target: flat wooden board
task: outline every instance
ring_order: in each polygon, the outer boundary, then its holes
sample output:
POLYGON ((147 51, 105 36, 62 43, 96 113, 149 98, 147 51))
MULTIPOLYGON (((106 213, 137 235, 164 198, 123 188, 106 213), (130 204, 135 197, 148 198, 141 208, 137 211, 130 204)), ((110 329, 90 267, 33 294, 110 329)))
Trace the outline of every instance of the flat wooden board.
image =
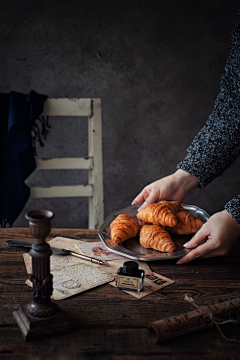
MULTIPOLYGON (((151 270, 176 282, 155 292, 142 299, 136 299, 108 284, 103 285, 63 300, 57 302, 60 307, 68 313, 75 327, 73 333, 25 344, 12 316, 13 311, 17 309, 19 304, 26 304, 32 300, 32 289, 25 285, 27 273, 23 258, 24 250, 9 248, 4 240, 20 240, 33 241, 32 237, 27 229, 0 229, 0 262, 1 266, 0 291, 0 360, 21 360, 34 359, 47 360, 72 359, 137 360, 198 360, 202 359, 211 360, 239 360, 240 344, 225 341, 215 327, 186 335, 160 344, 154 344, 147 336, 147 325, 153 321, 193 310, 193 306, 184 300, 185 293, 204 303, 224 301, 239 294, 240 252, 240 243, 236 244, 228 256, 211 259, 199 259, 186 265, 176 265, 176 261, 155 262, 149 263, 151 270)), ((62 236, 79 240, 98 241, 97 230, 65 229, 52 229, 49 240, 57 236, 62 236)), ((239 329, 230 325, 222 329, 227 336, 240 338, 239 329)))

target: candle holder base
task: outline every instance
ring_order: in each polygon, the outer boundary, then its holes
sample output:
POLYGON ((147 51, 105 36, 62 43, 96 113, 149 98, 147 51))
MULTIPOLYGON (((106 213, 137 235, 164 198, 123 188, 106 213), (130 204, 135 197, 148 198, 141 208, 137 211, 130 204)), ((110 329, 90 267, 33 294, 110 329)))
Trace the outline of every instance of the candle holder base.
POLYGON ((33 316, 29 313, 27 309, 27 305, 20 305, 18 309, 13 312, 13 316, 20 330, 23 337, 26 342, 53 336, 67 333, 73 331, 73 327, 69 319, 67 314, 63 311, 56 304, 56 311, 53 315, 46 317, 39 317, 33 316))

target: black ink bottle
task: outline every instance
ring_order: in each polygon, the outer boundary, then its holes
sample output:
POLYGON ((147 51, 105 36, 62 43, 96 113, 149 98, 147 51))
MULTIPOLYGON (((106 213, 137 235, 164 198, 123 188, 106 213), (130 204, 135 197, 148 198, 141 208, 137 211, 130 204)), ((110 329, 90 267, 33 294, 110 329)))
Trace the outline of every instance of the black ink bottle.
POLYGON ((142 270, 138 269, 138 263, 133 261, 126 261, 128 262, 124 262, 123 267, 119 268, 116 275, 115 284, 119 289, 136 291, 140 292, 143 288, 144 276, 144 270, 142 270))

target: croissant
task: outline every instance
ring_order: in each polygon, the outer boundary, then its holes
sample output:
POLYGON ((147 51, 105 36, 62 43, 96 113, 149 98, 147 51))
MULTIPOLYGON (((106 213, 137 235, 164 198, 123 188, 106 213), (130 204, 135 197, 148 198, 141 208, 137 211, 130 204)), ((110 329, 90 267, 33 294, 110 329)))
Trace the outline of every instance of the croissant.
POLYGON ((165 205, 175 213, 178 213, 180 209, 181 205, 180 202, 176 201, 169 201, 163 200, 158 203, 160 203, 165 205))
POLYGON ((119 214, 116 218, 110 225, 111 235, 111 239, 116 243, 124 242, 128 239, 137 235, 140 229, 140 225, 138 223, 134 218, 129 215, 123 214, 119 214))
POLYGON ((180 203, 176 202, 161 201, 158 203, 156 203, 149 205, 145 208, 139 211, 137 215, 137 218, 143 222, 158 225, 170 227, 173 227, 177 225, 178 221, 176 214, 180 207, 180 203))
POLYGON ((140 234, 140 243, 143 247, 148 248, 152 248, 159 251, 164 252, 172 252, 177 249, 176 248, 171 236, 166 230, 159 226, 155 225, 144 225, 141 227, 140 234))
POLYGON ((202 226, 205 223, 188 212, 182 211, 176 214, 176 215, 178 219, 178 223, 176 226, 172 227, 168 227, 167 230, 168 231, 174 234, 179 234, 179 235, 196 233, 202 226))

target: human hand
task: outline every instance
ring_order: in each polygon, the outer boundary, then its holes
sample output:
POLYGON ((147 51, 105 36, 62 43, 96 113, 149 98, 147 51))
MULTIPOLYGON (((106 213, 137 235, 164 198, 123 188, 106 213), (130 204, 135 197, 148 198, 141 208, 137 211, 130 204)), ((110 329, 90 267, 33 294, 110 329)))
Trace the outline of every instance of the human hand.
POLYGON ((240 227, 236 221, 226 209, 222 211, 217 213, 210 217, 208 220, 194 236, 191 240, 184 245, 185 248, 195 248, 185 256, 177 261, 177 264, 184 264, 189 262, 199 257, 204 258, 214 257, 219 256, 226 256, 230 251, 233 245, 237 240, 240 236, 240 227))
POLYGON ((132 205, 137 203, 144 202, 139 209, 140 210, 153 203, 159 200, 173 200, 177 201, 182 202, 185 197, 190 190, 198 185, 199 183, 198 179, 192 175, 180 169, 173 174, 163 178, 148 185, 143 189, 137 197, 133 200, 132 205))

